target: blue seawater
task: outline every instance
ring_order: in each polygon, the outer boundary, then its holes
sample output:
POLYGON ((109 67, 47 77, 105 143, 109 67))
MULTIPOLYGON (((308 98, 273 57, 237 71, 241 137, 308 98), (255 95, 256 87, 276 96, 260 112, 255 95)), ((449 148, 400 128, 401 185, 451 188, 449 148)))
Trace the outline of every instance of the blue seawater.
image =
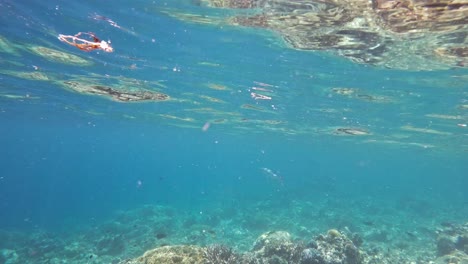
POLYGON ((195 1, 4 1, 0 3, 0 246, 2 263, 63 263, 50 260, 72 263, 105 263, 142 255, 146 250, 167 244, 225 244, 240 250, 249 250, 257 237, 265 232, 285 230, 298 239, 308 240, 330 229, 359 234, 364 240, 363 248, 379 247, 388 249, 390 253, 405 252, 410 258, 428 250, 436 257, 436 232, 441 223, 457 225, 468 221, 468 111, 467 68, 430 71, 406 71, 359 64, 325 51, 300 51, 289 48, 275 32, 229 26, 220 22, 209 24, 192 22, 187 14, 209 17, 213 15, 228 16, 232 11, 194 5, 195 1), (168 94, 169 101, 119 103, 106 95, 92 95, 75 91, 66 86, 65 82, 115 87, 123 91, 147 90, 168 94), (113 46, 114 53, 99 51, 85 52, 59 41, 58 34, 73 35, 79 32, 92 32, 113 46), (37 52, 38 46, 83 58, 89 65, 60 61, 37 52), (372 101, 335 93, 341 88, 348 88, 376 99, 372 101), (96 242, 110 238, 123 240, 113 251, 96 242), (252 99, 252 92, 268 95, 272 100, 252 99), (77 242, 74 249, 63 248, 77 242))

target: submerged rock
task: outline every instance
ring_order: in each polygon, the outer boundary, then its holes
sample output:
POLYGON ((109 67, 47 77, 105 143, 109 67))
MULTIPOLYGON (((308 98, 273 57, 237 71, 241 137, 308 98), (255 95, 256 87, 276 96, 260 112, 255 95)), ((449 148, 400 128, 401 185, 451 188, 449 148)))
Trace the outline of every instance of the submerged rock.
POLYGON ((64 64, 69 64, 81 66, 89 66, 93 64, 92 62, 84 59, 75 55, 64 52, 49 48, 40 46, 32 46, 28 49, 35 54, 40 56, 50 61, 56 62, 64 64))
POLYGON ((204 252, 205 264, 235 264, 239 263, 240 259, 240 257, 230 248, 226 246, 217 244, 216 245, 212 245, 205 248, 204 247, 204 252))
POLYGON ((221 245, 214 245, 206 247, 188 246, 165 246, 148 251, 142 256, 138 258, 121 263, 124 264, 153 264, 157 263, 164 264, 180 263, 207 264, 362 264, 360 252, 350 239, 335 229, 329 231, 327 235, 319 235, 316 240, 306 244, 300 241, 294 242, 288 232, 282 231, 274 231, 265 233, 258 237, 251 252, 235 253, 231 248, 221 245))
POLYGON ((322 262, 303 262, 308 263, 333 264, 337 263, 350 264, 358 264, 362 263, 361 254, 357 246, 346 236, 335 229, 330 229, 326 235, 319 235, 315 240, 314 247, 316 247, 313 252, 314 252, 315 259, 313 260, 318 259, 322 259, 322 262))
POLYGON ((450 255, 459 251, 458 255, 462 253, 468 254, 468 223, 462 225, 450 224, 446 224, 442 230, 440 230, 437 239, 437 250, 438 256, 450 255))
POLYGON ((444 235, 438 237, 437 242, 438 255, 441 256, 449 254, 455 250, 456 248, 456 239, 452 237, 444 235))
POLYGON ((164 246, 145 252, 144 255, 135 259, 124 262, 125 264, 129 263, 135 264, 139 263, 146 264, 205 264, 204 252, 203 248, 196 246, 164 246))
POLYGON ((301 254, 300 264, 320 264, 324 263, 324 258, 322 254, 316 249, 312 248, 307 248, 303 250, 301 254))
POLYGON ((253 252, 258 259, 263 259, 264 263, 298 263, 301 256, 302 251, 304 248, 302 244, 294 243, 292 241, 291 236, 288 232, 282 231, 275 231, 273 232, 268 232, 261 235, 256 241, 253 248, 253 252))

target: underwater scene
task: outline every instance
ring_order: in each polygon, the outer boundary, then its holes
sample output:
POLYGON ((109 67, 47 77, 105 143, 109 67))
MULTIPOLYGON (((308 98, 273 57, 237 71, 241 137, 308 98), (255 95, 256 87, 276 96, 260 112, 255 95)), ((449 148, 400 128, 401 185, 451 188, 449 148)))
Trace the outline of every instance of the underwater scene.
POLYGON ((401 264, 468 264, 468 0, 230 0, 76 1, 0 0, 0 264, 401 264))

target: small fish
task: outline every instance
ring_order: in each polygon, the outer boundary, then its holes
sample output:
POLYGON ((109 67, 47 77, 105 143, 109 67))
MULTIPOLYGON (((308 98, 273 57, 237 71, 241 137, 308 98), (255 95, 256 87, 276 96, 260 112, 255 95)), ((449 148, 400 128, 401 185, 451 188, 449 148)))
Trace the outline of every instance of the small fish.
POLYGON ((454 223, 447 221, 445 221, 441 223, 441 226, 446 227, 454 227, 455 226, 454 223))
POLYGON ((368 226, 373 226, 374 224, 374 222, 369 220, 365 220, 367 221, 363 221, 363 225, 364 224, 368 226))
POLYGON ((263 167, 261 168, 260 168, 269 178, 277 180, 283 185, 283 177, 277 173, 276 173, 272 170, 268 168, 264 167, 263 167))
POLYGON ((156 237, 158 240, 161 239, 168 237, 167 236, 167 234, 163 233, 158 233, 157 232, 156 237))

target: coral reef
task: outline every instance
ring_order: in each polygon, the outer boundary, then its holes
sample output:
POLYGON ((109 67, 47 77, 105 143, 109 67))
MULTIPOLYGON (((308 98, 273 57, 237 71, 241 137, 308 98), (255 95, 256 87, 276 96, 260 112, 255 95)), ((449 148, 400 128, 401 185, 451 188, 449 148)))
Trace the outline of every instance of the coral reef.
POLYGON ((319 264, 324 263, 324 258, 320 252, 317 249, 313 248, 305 248, 301 254, 300 264, 319 264))
POLYGON ((311 241, 307 244, 301 241, 293 242, 289 233, 284 231, 277 231, 264 233, 255 241, 252 251, 240 254, 235 252, 230 248, 226 246, 217 244, 203 248, 191 246, 167 246, 158 248, 148 251, 142 256, 133 260, 128 260, 121 264, 145 263, 143 264, 164 263, 170 264, 177 263, 229 264, 288 264, 292 263, 303 264, 361 264, 360 252, 350 239, 336 230, 330 230, 327 235, 319 235, 316 240, 311 241))
POLYGON ((226 246, 218 244, 214 244, 205 248, 204 249, 205 264, 235 264, 239 262, 239 256, 230 248, 226 246))
MULTIPOLYGON (((161 206, 146 206, 128 211, 120 211, 111 219, 91 228, 72 232, 68 235, 36 230, 27 234, 4 231, 0 231, 0 263, 15 264, 21 263, 116 264, 191 263, 200 264, 380 264, 408 263, 423 264, 429 263, 442 264, 452 263, 459 264, 467 263, 468 224, 443 223, 442 227, 429 224, 409 224, 401 210, 391 211, 384 214, 374 211, 366 211, 361 220, 349 221, 328 210, 320 211, 323 205, 301 202, 293 203, 294 213, 289 210, 283 213, 270 208, 276 208, 271 203, 262 201, 251 208, 246 207, 242 210, 224 209, 207 210, 203 215, 196 212, 178 212, 171 207, 161 206), (288 231, 265 231, 279 229, 288 225, 288 231), (310 218, 320 219, 310 225, 310 218), (338 227, 324 232, 331 225, 338 227)), ((366 210, 370 210, 369 203, 356 203, 356 206, 348 206, 345 210, 356 210, 360 204, 365 204, 366 210)), ((351 211, 347 214, 360 215, 351 211)))
POLYGON ((283 231, 277 231, 273 232, 268 232, 261 235, 256 241, 253 248, 253 253, 257 258, 262 259, 262 263, 298 263, 301 256, 301 253, 304 247, 301 243, 293 243, 291 237, 290 233, 283 231))
POLYGON ((353 264, 357 264, 362 263, 361 260, 360 252, 356 245, 346 236, 335 229, 330 229, 326 235, 319 235, 315 240, 308 243, 309 250, 305 250, 306 252, 303 251, 303 255, 305 255, 304 263, 310 263, 331 264, 336 263, 353 264), (310 262, 313 260, 314 262, 310 262))

